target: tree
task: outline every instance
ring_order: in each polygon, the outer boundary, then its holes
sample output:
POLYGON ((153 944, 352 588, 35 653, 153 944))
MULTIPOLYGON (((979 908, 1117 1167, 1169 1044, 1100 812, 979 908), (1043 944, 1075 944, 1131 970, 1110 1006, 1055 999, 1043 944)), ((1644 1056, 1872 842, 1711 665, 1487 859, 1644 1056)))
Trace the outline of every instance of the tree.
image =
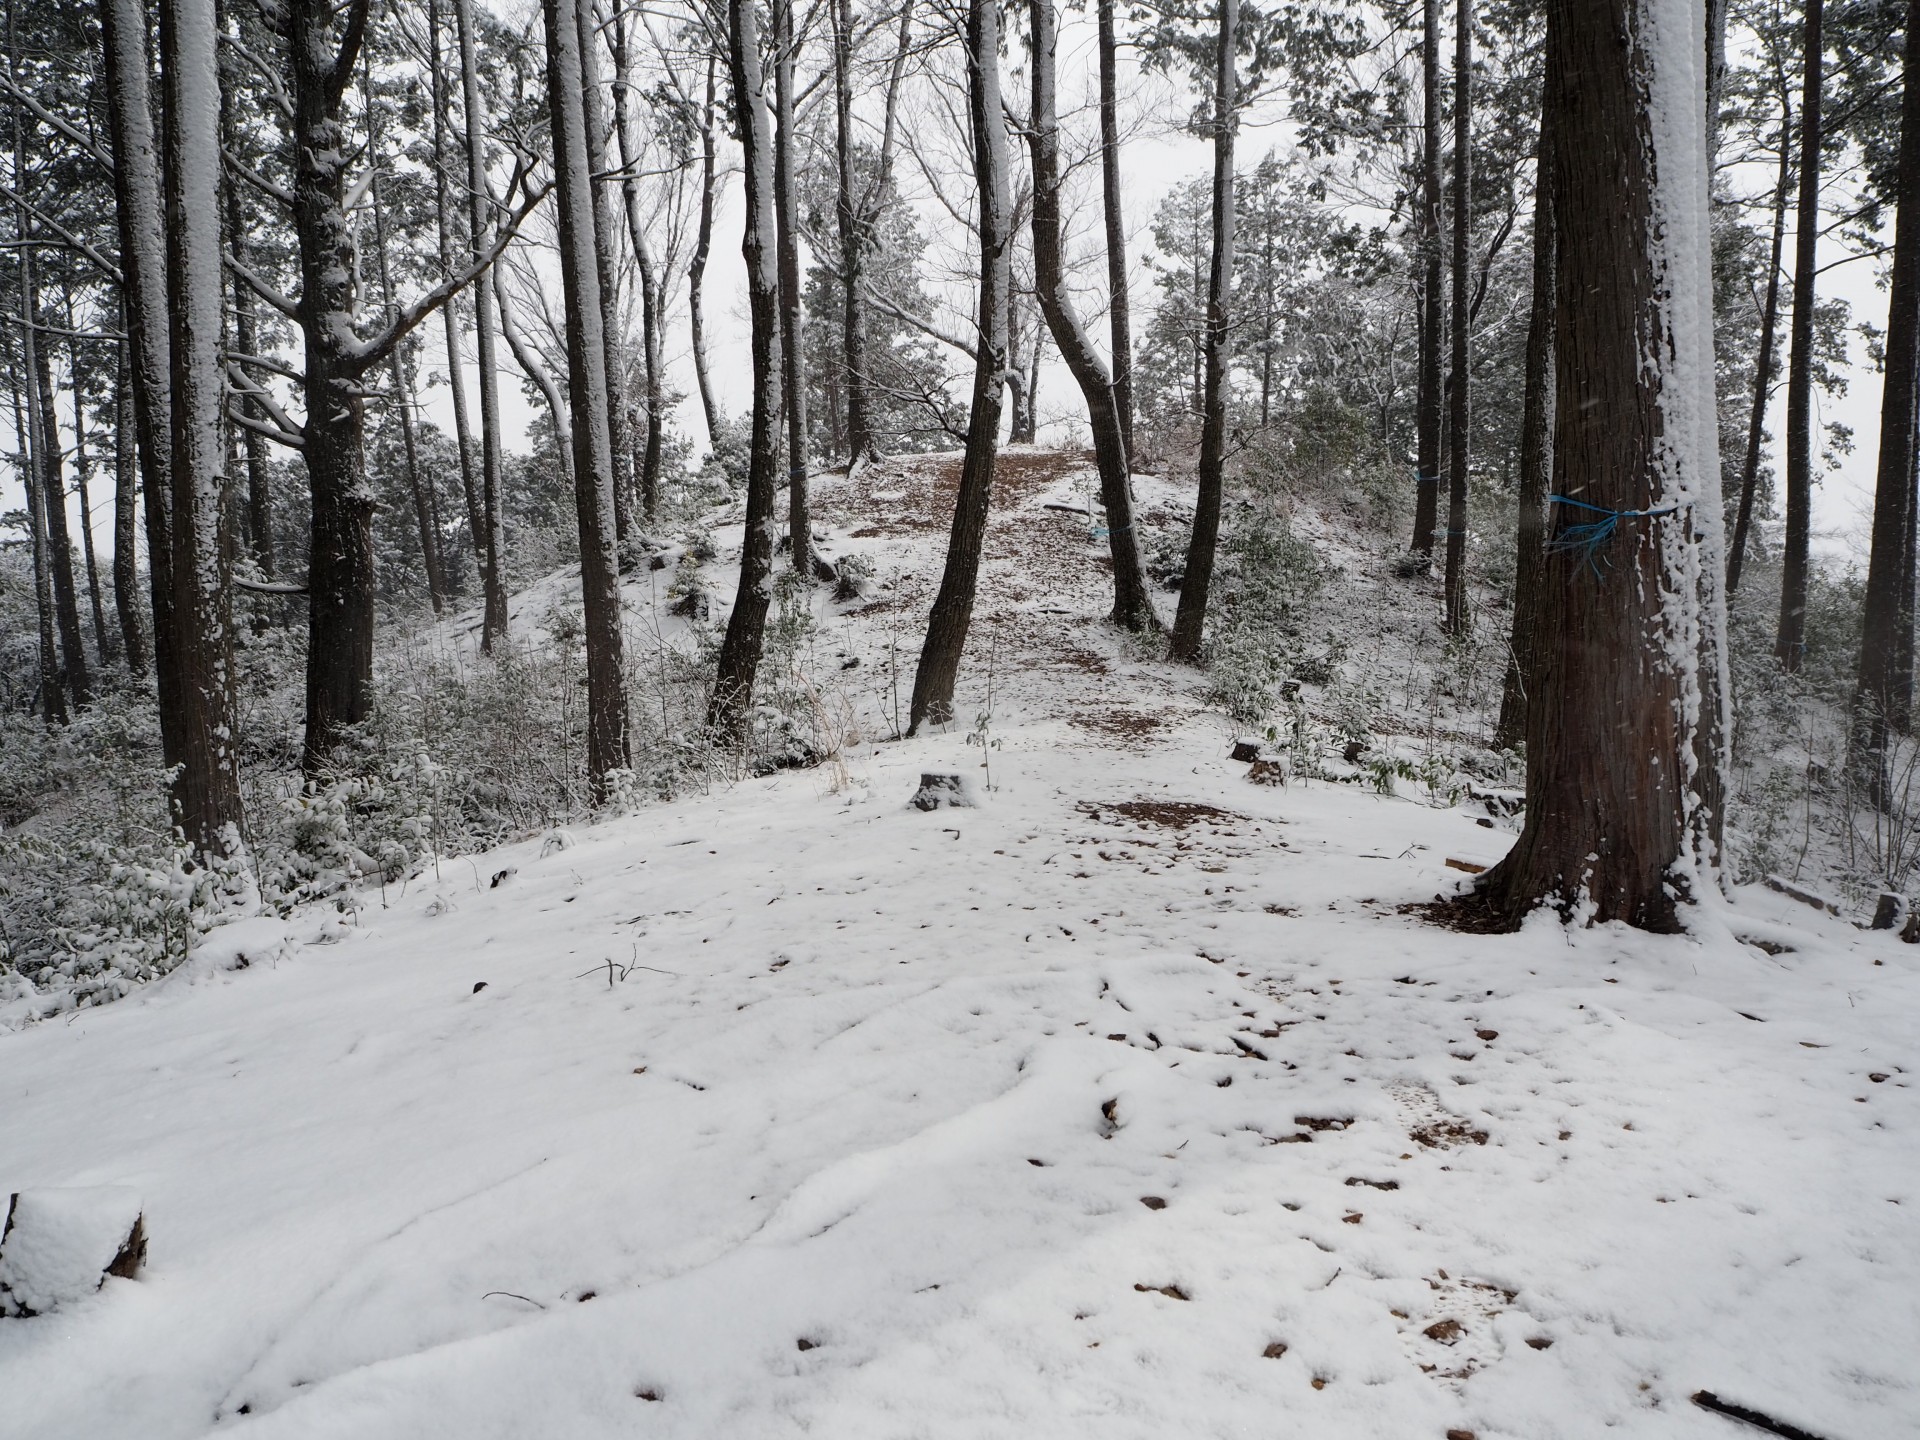
POLYGON ((1920 0, 1908 0, 1893 249, 1875 497, 1861 643, 1848 760, 1852 780, 1878 806, 1890 801, 1889 734, 1911 711, 1911 668, 1902 675, 1902 638, 1910 668, 1915 530, 1916 387, 1920 385, 1920 0))
POLYGON ((746 220, 742 239, 750 310, 753 393, 745 518, 739 586, 722 643, 708 715, 708 729, 719 744, 742 744, 748 737, 753 693, 762 650, 772 582, 772 520, 777 487, 778 423, 781 402, 780 299, 774 206, 773 143, 754 0, 727 0, 729 63, 745 181, 746 220))
POLYGON ((582 0, 542 0, 547 42, 548 97, 552 123, 562 278, 565 298, 569 393, 588 681, 587 770, 596 801, 606 798, 609 772, 629 766, 614 496, 619 479, 612 437, 600 261, 585 93, 592 70, 584 62, 582 0))
POLYGON ((1170 648, 1171 658, 1196 663, 1201 657, 1210 581, 1215 559, 1225 474, 1228 391, 1228 361, 1234 238, 1234 138, 1238 122, 1236 51, 1238 47, 1239 0, 1219 0, 1210 130, 1213 139, 1212 238, 1205 337, 1203 344, 1205 373, 1195 513, 1170 648))
POLYGON ((1055 102, 1056 28, 1052 0, 1031 0, 1031 113, 1028 132, 1033 180, 1032 225, 1036 288, 1049 331, 1078 386, 1089 413, 1114 574, 1113 622, 1130 631, 1151 631, 1160 627, 1149 597, 1135 526, 1128 454, 1108 369, 1095 350, 1069 296, 1064 251, 1058 121, 1055 102))
MULTIPOLYGON (((970 624, 995 471, 1007 362, 1007 292, 1010 285, 1012 237, 1006 139, 998 69, 999 25, 997 0, 969 0, 965 41, 971 131, 979 209, 980 274, 976 362, 966 445, 943 577, 930 615, 911 702, 910 735, 924 722, 950 723, 958 672, 970 624)), ((1035 46, 1051 52, 1050 33, 1043 42, 1041 10, 1050 10, 1049 0, 1034 0, 1035 46)), ((1050 103, 1042 107, 1036 57, 1035 115, 1051 114, 1050 103)))
POLYGON ((1445 444, 1449 475, 1449 506, 1444 581, 1446 601, 1445 627, 1448 635, 1464 636, 1471 626, 1465 561, 1470 447, 1470 402, 1469 335, 1471 323, 1469 288, 1471 206, 1472 12, 1470 0, 1458 0, 1455 21, 1453 200, 1451 263, 1451 358, 1447 392, 1448 410, 1445 444))
POLYGON ((1699 566, 1721 564, 1710 315, 1704 94, 1699 63, 1702 16, 1679 0, 1572 0, 1549 15, 1546 102, 1556 134, 1584 139, 1550 147, 1557 242, 1553 517, 1543 578, 1538 677, 1527 711, 1527 822, 1511 853, 1451 913, 1457 921, 1511 929, 1544 900, 1589 920, 1664 930, 1677 926, 1677 901, 1698 886, 1713 858, 1700 843, 1698 802, 1689 780, 1703 716, 1699 566))
POLYGON ((1812 391, 1814 380, 1815 307, 1820 208, 1824 47, 1822 37, 1824 0, 1807 0, 1803 35, 1803 91, 1800 118, 1793 302, 1789 334, 1786 481, 1786 528, 1783 557, 1781 608, 1774 653, 1788 671, 1797 670, 1804 656, 1809 577, 1813 454, 1812 391))
POLYGON ((1416 499, 1414 530, 1410 548, 1416 555, 1431 558, 1440 480, 1442 419, 1441 352, 1443 338, 1439 38, 1440 14, 1439 0, 1424 0, 1421 63, 1424 102, 1419 193, 1419 297, 1416 499))
POLYGON ((1109 326, 1114 400, 1124 443, 1130 458, 1135 453, 1131 318, 1123 191, 1121 179, 1118 110, 1117 48, 1113 0, 1096 0, 1097 15, 1102 192, 1109 299, 1109 326))

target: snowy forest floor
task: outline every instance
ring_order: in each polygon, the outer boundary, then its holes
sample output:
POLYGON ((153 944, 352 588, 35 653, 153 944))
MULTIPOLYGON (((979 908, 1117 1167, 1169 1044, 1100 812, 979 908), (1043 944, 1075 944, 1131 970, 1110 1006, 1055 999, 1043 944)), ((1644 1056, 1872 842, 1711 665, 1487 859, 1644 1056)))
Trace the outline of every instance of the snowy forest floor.
MULTIPOLYGON (((1015 454, 997 508, 971 657, 952 733, 888 743, 946 535, 912 522, 950 482, 950 460, 903 461, 821 487, 822 526, 876 562, 869 598, 823 609, 821 638, 860 736, 835 764, 758 779, 428 871, 343 920, 329 908, 220 928, 183 970, 124 1001, 0 1035, 0 1187, 119 1184, 140 1190, 152 1244, 147 1272, 66 1313, 0 1323, 0 1437, 700 1437, 1311 1436, 1323 1440, 1752 1434, 1687 1402, 1702 1388, 1832 1440, 1895 1440, 1920 1427, 1920 951, 1754 888, 1702 909, 1689 936, 1567 930, 1545 915, 1514 936, 1458 936, 1402 911, 1463 880, 1448 858, 1490 863, 1512 838, 1481 811, 1335 784, 1250 785, 1194 675, 1162 664, 1105 626, 1100 544, 1064 512, 1085 475, 1069 457, 1015 454), (977 776, 978 808, 921 813, 905 805, 924 769, 977 776), (967 742, 994 666, 989 748, 967 742)), ((1420 651, 1428 596, 1333 522, 1299 521, 1342 574, 1350 627, 1396 657, 1420 651)), ((1142 512, 1172 524, 1174 488, 1143 480, 1142 512)))

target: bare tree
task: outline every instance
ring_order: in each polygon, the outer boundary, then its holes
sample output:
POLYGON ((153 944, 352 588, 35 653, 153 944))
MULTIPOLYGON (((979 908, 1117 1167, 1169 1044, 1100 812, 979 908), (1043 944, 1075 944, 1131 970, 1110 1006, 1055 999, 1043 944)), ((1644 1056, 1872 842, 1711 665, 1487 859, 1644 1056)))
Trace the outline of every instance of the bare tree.
POLYGON ((1451 268, 1452 272, 1451 361, 1448 383, 1448 415, 1445 446, 1449 475, 1449 502, 1444 581, 1446 633, 1461 637, 1472 627, 1465 564, 1470 442, 1470 387, 1469 346, 1472 303, 1469 296, 1471 195, 1472 25, 1471 0, 1458 0, 1455 23, 1453 193, 1451 268))
POLYGON ((1415 521, 1410 548, 1418 556, 1431 558, 1437 522, 1442 430, 1441 353, 1443 341, 1439 38, 1440 0, 1423 0, 1422 62, 1423 114, 1420 184, 1420 252, 1418 362, 1416 406, 1417 452, 1415 521))
MULTIPOLYGON (((943 577, 930 616, 911 701, 910 735, 924 722, 947 724, 953 719, 953 696, 973 610, 997 456, 1007 364, 1007 293, 1011 278, 1012 229, 1009 216, 1008 152, 999 77, 999 21, 997 0, 969 0, 965 40, 970 122, 979 207, 980 269, 976 363, 965 450, 943 577)), ((1036 13, 1048 0, 1035 0, 1036 13)))
POLYGON ((1803 30, 1803 91, 1800 117, 1795 252, 1789 343, 1785 481, 1786 521, 1782 560, 1782 597, 1774 653, 1788 671, 1797 670, 1804 656, 1806 613, 1810 571, 1811 502, 1814 441, 1812 407, 1817 262, 1820 204, 1824 49, 1822 35, 1824 0, 1806 0, 1803 30))

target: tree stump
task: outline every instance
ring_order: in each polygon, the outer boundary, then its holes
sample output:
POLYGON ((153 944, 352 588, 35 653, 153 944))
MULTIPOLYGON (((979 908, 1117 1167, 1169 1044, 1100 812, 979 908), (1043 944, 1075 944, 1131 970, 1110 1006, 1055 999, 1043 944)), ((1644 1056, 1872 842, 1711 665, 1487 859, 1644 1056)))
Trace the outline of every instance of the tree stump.
POLYGON ((85 1298, 99 1289, 108 1275, 132 1279, 145 1261, 147 1243, 139 1194, 130 1188, 109 1186, 22 1191, 11 1195, 4 1232, 0 1232, 0 1316, 24 1317, 48 1313, 85 1298))
POLYGON ((943 808, 971 808, 974 803, 964 779, 960 774, 951 772, 922 772, 920 779, 920 786, 909 802, 912 807, 922 811, 933 811, 943 808))
POLYGON ((1903 896, 1895 892, 1883 892, 1878 898, 1877 907, 1869 928, 1876 930, 1894 930, 1899 928, 1906 917, 1906 904, 1903 896))

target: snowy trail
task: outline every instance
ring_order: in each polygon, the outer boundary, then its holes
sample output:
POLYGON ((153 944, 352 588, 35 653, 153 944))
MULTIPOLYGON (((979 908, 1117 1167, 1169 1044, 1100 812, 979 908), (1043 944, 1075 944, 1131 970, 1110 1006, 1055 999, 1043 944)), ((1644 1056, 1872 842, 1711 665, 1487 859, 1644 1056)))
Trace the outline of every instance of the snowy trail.
POLYGON ((1920 955, 1758 891, 1684 938, 1537 925, 1514 937, 1455 936, 1397 912, 1458 880, 1447 855, 1493 859, 1510 837, 1470 816, 1336 786, 1253 787, 1179 683, 1078 621, 1014 634, 993 790, 979 809, 920 814, 903 806, 921 770, 978 764, 960 734, 863 748, 840 795, 821 771, 785 774, 579 831, 570 849, 524 843, 371 897, 359 923, 249 921, 218 932, 190 968, 124 1002, 0 1036, 0 1187, 113 1183, 140 1189, 153 1241, 147 1273, 64 1315, 0 1323, 0 1437, 774 1437, 1226 1436, 1735 1437, 1738 1426, 1686 1403, 1702 1387, 1835 1440, 1894 1440, 1920 1432, 1920 1103, 1920 955), (1073 724, 1088 713, 1151 713, 1149 727, 1073 724))

